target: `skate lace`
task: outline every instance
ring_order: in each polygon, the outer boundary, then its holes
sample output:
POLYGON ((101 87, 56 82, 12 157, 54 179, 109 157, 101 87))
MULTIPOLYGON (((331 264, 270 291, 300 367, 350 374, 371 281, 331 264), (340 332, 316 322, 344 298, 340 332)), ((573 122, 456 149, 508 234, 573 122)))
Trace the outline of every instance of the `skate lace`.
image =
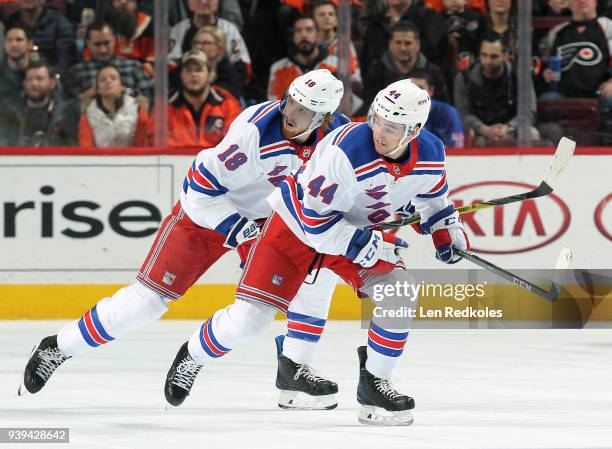
POLYGON ((52 374, 64 361, 68 359, 59 349, 46 349, 39 352, 38 356, 40 360, 40 362, 35 371, 38 376, 42 378, 45 382, 49 379, 52 374))
POLYGON ((301 376, 305 379, 313 382, 318 383, 326 381, 326 379, 315 370, 308 365, 303 364, 298 366, 299 368, 294 376, 294 380, 298 380, 301 376))
POLYGON ((385 379, 378 379, 374 381, 377 392, 378 391, 385 396, 390 399, 394 399, 402 395, 394 387, 389 380, 385 379))
POLYGON ((189 357, 185 357, 177 367, 175 375, 173 378, 172 383, 173 384, 187 390, 190 390, 195 380, 195 379, 202 367, 202 366, 189 357))

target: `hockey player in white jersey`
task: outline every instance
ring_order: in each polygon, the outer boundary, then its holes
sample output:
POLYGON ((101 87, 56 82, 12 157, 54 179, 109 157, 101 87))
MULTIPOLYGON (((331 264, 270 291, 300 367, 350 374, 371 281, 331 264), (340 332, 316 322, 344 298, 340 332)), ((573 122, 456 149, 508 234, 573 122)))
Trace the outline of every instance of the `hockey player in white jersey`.
MULTIPOLYGON (((447 199, 444 147, 440 139, 423 129, 431 106, 429 95, 409 80, 401 80, 380 91, 372 104, 367 123, 352 123, 338 128, 323 139, 310 161, 280 183, 268 200, 274 211, 250 252, 237 290, 235 303, 217 312, 208 321, 208 333, 215 336, 214 346, 224 348, 217 355, 223 355, 245 340, 259 333, 273 318, 276 310, 287 311, 310 268, 315 265, 331 269, 356 290, 372 297, 373 286, 393 282, 404 265, 397 251, 408 245, 393 234, 376 230, 376 226, 399 210, 404 211, 414 206, 421 216, 421 230, 432 236, 437 258, 449 264, 461 260, 452 247, 467 249, 469 245, 458 215, 447 199)), ((396 391, 389 381, 407 340, 409 321, 392 326, 375 316, 369 325, 367 346, 357 348, 361 370, 356 399, 363 405, 358 420, 368 424, 406 425, 412 422, 413 399, 396 391)), ((217 360, 201 342, 199 328, 189 340, 189 358, 197 365, 204 366, 217 360)), ((170 380, 180 368, 175 362, 167 375, 170 380)))
MULTIPOLYGON (((336 112, 343 93, 342 83, 326 70, 316 70, 298 78, 291 84, 285 101, 268 102, 250 107, 240 114, 232 124, 228 133, 217 147, 201 151, 194 160, 183 183, 179 201, 161 226, 157 236, 137 276, 137 282, 100 301, 82 317, 61 329, 57 335, 46 337, 34 350, 26 367, 20 392, 36 393, 44 386, 52 374, 65 360, 118 338, 126 332, 158 319, 168 310, 168 304, 180 298, 210 266, 229 250, 236 249, 243 261, 251 244, 260 231, 258 222, 264 222, 271 210, 266 198, 280 181, 310 158, 317 142, 334 129, 349 122, 347 118, 336 112)), ((318 274, 315 284, 304 283, 295 305, 288 310, 288 333, 279 351, 279 377, 276 384, 282 389, 303 391, 309 396, 317 395, 309 402, 299 403, 280 400, 279 404, 291 408, 332 408, 336 406, 337 385, 317 375, 309 366, 315 346, 322 332, 337 277, 333 272, 325 270, 318 274), (302 323, 321 323, 314 332, 302 332, 302 323)), ((187 393, 189 389, 181 389, 198 373, 188 369, 197 367, 185 365, 185 371, 173 379, 175 388, 187 393)), ((214 335, 207 331, 208 322, 202 329, 200 338, 215 341, 214 335)), ((209 357, 219 356, 222 346, 210 350, 209 357)))

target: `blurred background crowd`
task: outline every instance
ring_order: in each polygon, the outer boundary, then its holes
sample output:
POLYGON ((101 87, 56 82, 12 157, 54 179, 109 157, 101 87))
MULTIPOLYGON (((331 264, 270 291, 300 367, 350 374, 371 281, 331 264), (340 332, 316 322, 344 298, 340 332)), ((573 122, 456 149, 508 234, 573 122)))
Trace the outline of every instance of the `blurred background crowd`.
POLYGON ((519 126, 531 145, 554 145, 563 134, 572 134, 580 145, 609 145, 612 140, 612 19, 612 0, 310 0, 65 0, 0 0, 0 147, 80 146, 85 147, 211 147, 220 141, 234 118, 247 106, 266 100, 281 99, 293 78, 316 68, 328 68, 345 82, 346 90, 340 110, 355 120, 364 120, 376 92, 394 81, 408 77, 431 94, 434 103, 426 128, 438 135, 448 147, 517 146, 519 126), (530 50, 528 64, 519 64, 519 54, 530 50))

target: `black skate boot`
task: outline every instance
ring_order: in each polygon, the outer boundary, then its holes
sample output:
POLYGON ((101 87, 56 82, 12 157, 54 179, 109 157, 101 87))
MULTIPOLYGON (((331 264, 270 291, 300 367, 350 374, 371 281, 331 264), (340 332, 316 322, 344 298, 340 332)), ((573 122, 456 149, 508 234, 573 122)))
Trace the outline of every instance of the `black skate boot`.
POLYGON ((27 392, 34 394, 40 391, 45 385, 55 370, 65 361, 70 358, 62 353, 57 344, 57 336, 53 335, 44 338, 37 347, 33 349, 25 369, 23 379, 18 391, 18 396, 24 396, 27 392))
POLYGON ((188 351, 188 342, 185 342, 179 350, 172 365, 169 370, 167 376, 164 389, 166 401, 173 406, 180 406, 189 394, 196 377, 203 366, 193 360, 188 351))
POLYGON ((358 353, 360 365, 360 373, 357 391, 357 400, 362 406, 359 415, 359 420, 362 424, 377 425, 409 425, 413 423, 413 419, 411 411, 415 406, 413 398, 399 393, 393 386, 388 379, 378 378, 366 370, 367 349, 364 345, 358 348, 358 353))
POLYGON ((281 390, 278 402, 279 408, 290 409, 315 410, 329 410, 337 407, 338 403, 335 395, 338 391, 338 387, 336 383, 324 378, 309 366, 304 364, 297 364, 290 359, 282 355, 284 336, 280 335, 275 340, 277 349, 278 367, 276 382, 276 387, 281 390))

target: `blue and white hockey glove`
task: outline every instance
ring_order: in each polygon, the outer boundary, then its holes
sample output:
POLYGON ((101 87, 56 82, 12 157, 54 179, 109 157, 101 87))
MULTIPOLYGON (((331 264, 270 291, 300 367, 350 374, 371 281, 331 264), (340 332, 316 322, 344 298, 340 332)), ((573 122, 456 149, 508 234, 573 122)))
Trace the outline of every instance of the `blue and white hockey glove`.
POLYGON ((346 256, 354 262, 367 269, 377 268, 375 271, 388 272, 398 267, 404 268, 404 264, 399 254, 399 249, 408 247, 407 243, 395 235, 388 232, 380 231, 372 231, 366 228, 357 234, 347 252, 346 256))
POLYGON ((255 221, 247 219, 246 217, 242 217, 232 226, 227 234, 224 246, 228 248, 235 249, 244 244, 257 238, 260 233, 260 227, 255 221))
POLYGON ((448 264, 453 264, 459 262, 462 258, 453 251, 453 246, 463 250, 469 249, 469 240, 463 226, 458 214, 452 205, 449 206, 430 217, 428 221, 420 225, 424 233, 431 234, 436 251, 436 258, 441 261, 448 264))

